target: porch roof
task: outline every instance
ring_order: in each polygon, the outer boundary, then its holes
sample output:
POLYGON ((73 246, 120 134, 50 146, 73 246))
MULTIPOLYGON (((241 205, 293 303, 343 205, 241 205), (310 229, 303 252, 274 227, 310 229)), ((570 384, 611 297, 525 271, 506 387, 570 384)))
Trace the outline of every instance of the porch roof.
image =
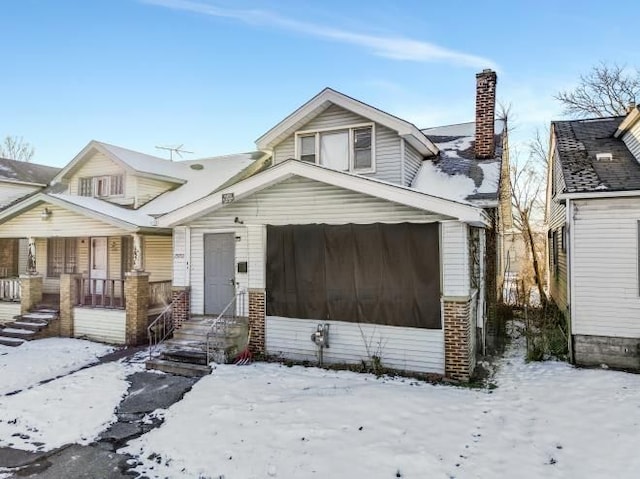
POLYGON ((237 201, 259 191, 295 176, 299 176, 390 201, 426 211, 430 211, 478 226, 487 226, 489 222, 487 215, 482 209, 465 202, 460 202, 431 195, 406 187, 354 174, 334 170, 318 165, 301 162, 291 159, 267 169, 237 183, 215 192, 203 198, 158 218, 158 225, 166 227, 176 226, 222 207, 230 200, 237 201))
POLYGON ((88 217, 100 220, 127 231, 136 232, 150 231, 157 232, 168 232, 168 229, 157 226, 155 218, 140 211, 126 208, 97 198, 55 193, 38 193, 0 212, 0 223, 12 218, 40 203, 47 203, 58 206, 88 217))

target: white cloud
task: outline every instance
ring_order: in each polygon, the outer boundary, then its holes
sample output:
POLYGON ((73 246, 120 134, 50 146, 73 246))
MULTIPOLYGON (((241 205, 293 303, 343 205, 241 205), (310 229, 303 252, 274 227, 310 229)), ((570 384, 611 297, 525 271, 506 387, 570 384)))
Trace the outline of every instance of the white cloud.
POLYGON ((327 40, 363 47, 375 55, 396 60, 420 62, 440 62, 479 69, 488 68, 498 69, 496 63, 487 58, 450 49, 432 43, 401 37, 365 34, 352 32, 335 28, 300 21, 281 16, 264 10, 221 8, 209 3, 187 0, 139 0, 145 3, 177 10, 184 10, 211 16, 233 19, 244 23, 256 25, 265 25, 327 40))

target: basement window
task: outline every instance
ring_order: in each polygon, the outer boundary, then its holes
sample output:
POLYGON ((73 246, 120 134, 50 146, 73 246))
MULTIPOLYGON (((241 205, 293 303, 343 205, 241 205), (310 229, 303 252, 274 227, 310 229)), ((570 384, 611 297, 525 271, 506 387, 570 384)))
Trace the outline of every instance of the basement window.
POLYGON ((612 161, 613 158, 611 153, 597 153, 596 156, 596 160, 601 161, 612 161))

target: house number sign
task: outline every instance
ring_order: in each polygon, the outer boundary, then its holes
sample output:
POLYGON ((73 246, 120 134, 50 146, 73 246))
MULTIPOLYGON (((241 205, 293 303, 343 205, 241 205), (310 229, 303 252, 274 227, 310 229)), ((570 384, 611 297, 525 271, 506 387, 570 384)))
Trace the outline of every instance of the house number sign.
POLYGON ((222 204, 228 204, 233 202, 234 200, 234 193, 225 193, 223 194, 222 195, 222 204))

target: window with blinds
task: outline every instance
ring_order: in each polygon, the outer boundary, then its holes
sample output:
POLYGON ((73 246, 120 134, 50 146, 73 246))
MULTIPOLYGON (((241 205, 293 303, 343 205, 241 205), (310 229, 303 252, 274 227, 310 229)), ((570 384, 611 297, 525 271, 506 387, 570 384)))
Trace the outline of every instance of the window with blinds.
POLYGON ((124 194, 124 175, 111 175, 109 176, 101 176, 81 178, 79 180, 78 193, 81 196, 92 196, 99 197, 120 196, 124 194))

